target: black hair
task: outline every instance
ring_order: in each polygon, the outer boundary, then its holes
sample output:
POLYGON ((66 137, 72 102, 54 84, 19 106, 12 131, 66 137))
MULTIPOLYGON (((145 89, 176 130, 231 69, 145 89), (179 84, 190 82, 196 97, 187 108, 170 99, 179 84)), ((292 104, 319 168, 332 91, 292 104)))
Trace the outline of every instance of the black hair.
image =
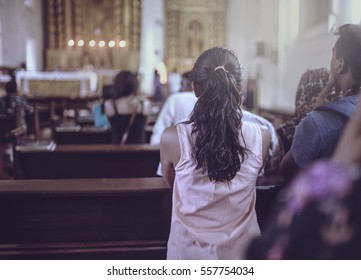
POLYGON ((128 96, 132 94, 136 94, 138 87, 138 82, 136 74, 133 73, 129 71, 122 71, 118 73, 114 79, 113 85, 114 97, 116 98, 128 96))
POLYGON ((10 94, 17 93, 17 85, 16 81, 15 70, 13 69, 8 69, 8 74, 10 77, 11 78, 10 81, 5 84, 5 90, 7 94, 10 94))
POLYGON ((197 169, 201 169, 203 173, 207 173, 211 181, 229 182, 235 177, 241 166, 246 156, 247 149, 240 144, 239 136, 242 124, 241 120, 242 116, 242 112, 240 108, 241 100, 241 94, 245 86, 245 72, 237 56, 233 51, 224 48, 216 47, 202 53, 197 60, 192 70, 192 79, 194 87, 196 87, 199 97, 190 118, 189 123, 193 124, 192 134, 195 134, 195 145, 193 149, 193 155, 197 164, 197 169))
POLYGON ((357 24, 346 24, 339 27, 334 33, 335 35, 339 35, 339 37, 335 44, 336 53, 336 57, 342 57, 345 61, 347 65, 351 70, 352 76, 356 83, 354 86, 355 90, 358 90, 361 84, 361 25, 357 24))
POLYGON ((182 74, 181 85, 180 91, 182 92, 185 91, 192 91, 192 80, 191 82, 192 77, 192 73, 191 71, 187 71, 182 74))

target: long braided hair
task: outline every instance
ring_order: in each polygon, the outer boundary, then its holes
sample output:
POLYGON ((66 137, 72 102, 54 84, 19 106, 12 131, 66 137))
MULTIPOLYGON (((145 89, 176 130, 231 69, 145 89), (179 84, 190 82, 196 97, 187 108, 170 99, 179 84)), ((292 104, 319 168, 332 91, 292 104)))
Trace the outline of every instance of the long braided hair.
POLYGON ((191 77, 195 88, 197 88, 199 97, 192 113, 189 122, 193 124, 192 135, 195 135, 195 145, 193 149, 193 155, 197 164, 197 169, 201 169, 203 174, 207 173, 210 181, 228 182, 232 180, 240 169, 245 158, 247 149, 241 145, 239 135, 242 124, 241 120, 242 116, 242 112, 240 108, 242 92, 245 87, 245 72, 237 56, 233 51, 224 48, 216 47, 202 53, 197 60, 193 68, 191 77))

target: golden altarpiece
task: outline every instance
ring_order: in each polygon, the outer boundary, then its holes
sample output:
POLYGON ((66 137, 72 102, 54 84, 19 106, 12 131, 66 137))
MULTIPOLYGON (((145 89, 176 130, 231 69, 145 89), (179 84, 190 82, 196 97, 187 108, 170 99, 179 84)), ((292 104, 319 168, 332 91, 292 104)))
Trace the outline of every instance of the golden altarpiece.
POLYGON ((47 0, 43 1, 45 21, 45 34, 46 70, 54 70, 58 69, 67 71, 81 69, 90 65, 93 69, 124 69, 135 71, 139 68, 140 50, 141 3, 142 0, 47 0))
MULTIPOLYGON (((140 63, 141 10, 142 0, 43 0, 44 9, 45 59, 45 70, 54 73, 25 73, 20 77, 22 89, 26 94, 59 95, 72 93, 76 95, 85 96, 92 92, 93 76, 96 75, 97 83, 96 90, 99 94, 103 84, 111 83, 115 73, 121 69, 126 69, 134 72, 138 70, 140 63), (93 70, 86 73, 71 74, 80 70, 93 70), (67 75, 74 79, 69 81, 67 75), (54 70, 62 71, 55 74, 54 70)), ((190 70, 195 60, 202 51, 214 46, 224 46, 226 35, 226 22, 227 0, 164 0, 165 8, 165 22, 164 26, 165 42, 165 55, 164 60, 169 71, 176 67, 181 72, 190 70)))
POLYGON ((136 72, 140 64, 140 37, 141 15, 141 0, 43 0, 44 15, 45 59, 45 72, 20 72, 17 76, 21 92, 29 96, 78 96, 82 97, 101 93, 102 85, 111 83, 115 74, 120 70, 124 69, 136 72))
POLYGON ((206 49, 216 46, 225 46, 226 40, 226 23, 227 1, 223 0, 165 0, 165 47, 166 53, 165 61, 169 71, 175 68, 182 72, 190 70, 197 57, 206 49))

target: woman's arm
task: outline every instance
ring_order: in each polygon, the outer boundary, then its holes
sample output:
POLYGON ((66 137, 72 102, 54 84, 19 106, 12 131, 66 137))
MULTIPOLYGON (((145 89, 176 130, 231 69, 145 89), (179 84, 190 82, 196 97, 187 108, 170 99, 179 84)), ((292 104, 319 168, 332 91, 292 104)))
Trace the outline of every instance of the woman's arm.
POLYGON ((163 133, 161 138, 160 149, 160 154, 162 169, 163 177, 168 186, 173 187, 174 180, 175 176, 175 172, 174 168, 179 161, 180 157, 180 148, 178 136, 177 131, 175 126, 172 126, 165 129, 163 133))

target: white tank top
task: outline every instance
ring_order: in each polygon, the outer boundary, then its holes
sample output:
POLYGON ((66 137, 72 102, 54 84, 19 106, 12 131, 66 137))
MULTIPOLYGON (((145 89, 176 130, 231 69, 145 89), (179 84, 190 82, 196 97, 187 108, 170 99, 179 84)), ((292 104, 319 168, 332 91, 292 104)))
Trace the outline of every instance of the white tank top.
MULTIPOLYGON (((260 233, 255 210, 256 193, 255 186, 259 171, 262 166, 262 137, 260 128, 258 124, 243 122, 242 131, 246 147, 249 151, 245 160, 241 165, 241 169, 230 183, 216 182, 211 182, 207 175, 202 173, 200 169, 196 169, 196 163, 191 154, 194 140, 191 134, 192 124, 178 124, 177 129, 181 154, 179 162, 175 167, 176 174, 174 183, 172 217, 167 256, 168 259, 244 259, 244 252, 249 242, 260 233)), ((240 141, 243 142, 240 132, 240 141)))

